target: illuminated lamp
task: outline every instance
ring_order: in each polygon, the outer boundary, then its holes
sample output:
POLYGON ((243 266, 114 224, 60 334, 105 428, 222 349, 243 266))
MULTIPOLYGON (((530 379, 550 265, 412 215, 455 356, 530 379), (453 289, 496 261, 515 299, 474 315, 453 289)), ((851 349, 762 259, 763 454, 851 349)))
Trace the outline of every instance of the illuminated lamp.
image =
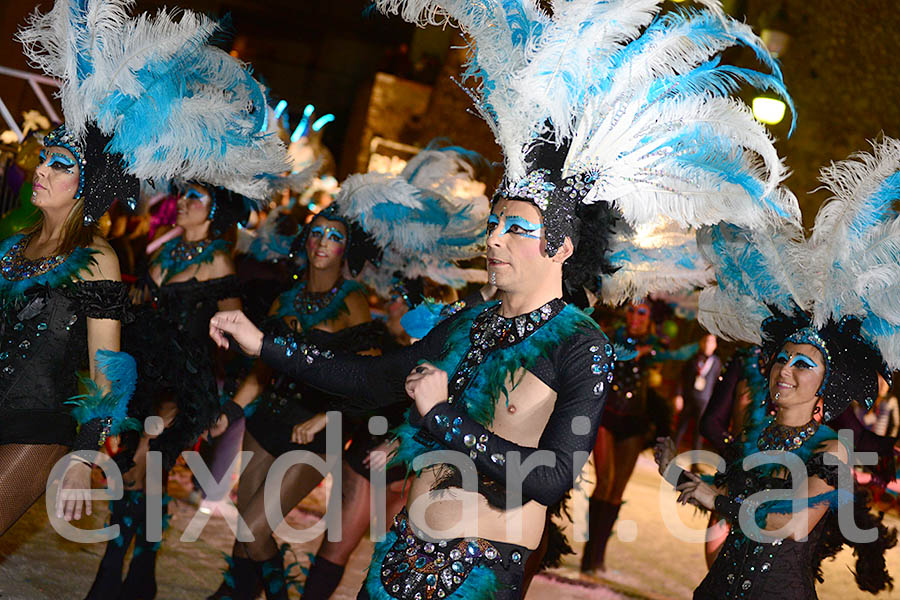
POLYGON ((755 118, 759 121, 766 124, 773 125, 780 123, 783 119, 786 111, 786 104, 782 101, 776 98, 762 96, 758 96, 752 100, 752 111, 755 118))

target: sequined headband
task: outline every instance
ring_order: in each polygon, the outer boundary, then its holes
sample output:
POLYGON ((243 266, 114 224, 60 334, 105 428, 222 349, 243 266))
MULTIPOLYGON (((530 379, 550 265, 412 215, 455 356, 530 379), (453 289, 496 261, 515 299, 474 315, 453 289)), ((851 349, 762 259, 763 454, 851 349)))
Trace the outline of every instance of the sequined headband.
POLYGON ((816 395, 821 395, 824 391, 826 387, 830 373, 830 366, 832 362, 832 357, 825 341, 814 327, 805 327, 796 331, 786 338, 785 343, 804 344, 811 345, 817 348, 822 354, 825 360, 825 375, 818 391, 816 395))
POLYGON ((545 227, 546 250, 551 257, 562 245, 567 236, 576 241, 579 227, 576 212, 577 208, 593 187, 597 178, 589 172, 577 174, 554 182, 554 172, 547 168, 539 168, 531 171, 523 178, 514 183, 506 180, 502 183, 494 197, 492 203, 501 198, 531 202, 541 211, 545 227))
POLYGON ((65 149, 72 153, 79 166, 79 184, 74 198, 79 199, 83 192, 85 182, 86 160, 84 159, 85 151, 84 147, 80 140, 66 129, 65 124, 62 124, 47 134, 44 138, 44 147, 60 147, 65 149))

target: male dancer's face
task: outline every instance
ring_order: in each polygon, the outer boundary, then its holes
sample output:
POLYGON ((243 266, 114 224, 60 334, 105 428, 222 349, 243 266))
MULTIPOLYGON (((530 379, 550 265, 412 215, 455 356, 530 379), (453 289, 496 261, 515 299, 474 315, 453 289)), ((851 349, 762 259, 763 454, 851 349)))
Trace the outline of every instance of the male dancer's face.
POLYGON ((332 221, 318 215, 313 221, 306 243, 306 249, 309 263, 312 268, 325 270, 339 266, 343 259, 347 241, 347 233, 346 226, 339 221, 332 221))
POLYGON ((489 282, 506 292, 528 293, 540 288, 551 278, 561 278, 561 255, 557 258, 549 257, 545 251, 546 243, 543 231, 542 217, 538 208, 529 202, 516 200, 500 199, 494 205, 488 222, 487 233, 487 262, 489 282))

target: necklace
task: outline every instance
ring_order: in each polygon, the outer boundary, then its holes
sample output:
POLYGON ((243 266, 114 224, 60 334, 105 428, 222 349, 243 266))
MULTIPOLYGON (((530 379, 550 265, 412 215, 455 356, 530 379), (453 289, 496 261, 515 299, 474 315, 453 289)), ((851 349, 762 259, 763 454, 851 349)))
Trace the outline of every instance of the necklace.
POLYGON ((159 265, 165 274, 164 282, 192 265, 212 262, 217 251, 224 250, 227 246, 227 241, 220 239, 205 239, 194 242, 187 241, 180 237, 169 241, 165 244, 153 262, 159 265))
POLYGON ((293 302, 295 310, 300 314, 307 315, 319 312, 331 304, 342 287, 344 281, 341 277, 331 289, 323 292, 313 292, 308 289, 306 282, 301 282, 299 286, 293 302))
POLYGON ((801 447, 805 441, 814 435, 818 429, 819 423, 812 419, 807 423, 800 426, 791 426, 779 424, 773 420, 763 431, 757 441, 758 450, 765 451, 777 450, 786 451, 792 451, 801 447))
POLYGON ((27 236, 16 242, 0 260, 0 272, 6 280, 13 281, 20 281, 44 274, 54 269, 65 262, 71 254, 70 252, 47 257, 42 257, 35 259, 29 259, 24 256, 24 252, 31 237, 27 236))

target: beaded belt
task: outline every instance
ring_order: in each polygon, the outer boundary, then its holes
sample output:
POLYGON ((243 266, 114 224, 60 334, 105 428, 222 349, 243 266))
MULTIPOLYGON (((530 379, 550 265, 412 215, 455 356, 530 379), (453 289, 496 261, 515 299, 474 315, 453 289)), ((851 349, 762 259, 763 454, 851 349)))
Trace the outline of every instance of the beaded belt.
MULTIPOLYGON (((524 550, 510 544, 499 544, 505 552, 489 541, 479 538, 460 538, 433 543, 422 540, 412 531, 405 509, 395 516, 392 531, 396 536, 380 566, 381 583, 385 591, 393 598, 416 600, 449 599, 455 598, 454 593, 460 590, 474 570, 487 571, 506 565, 522 565, 524 550)), ((492 590, 481 589, 485 597, 492 597, 492 590)), ((485 583, 484 579, 478 576, 479 583, 485 583)), ((491 582, 495 581, 493 577, 487 577, 491 582)))

